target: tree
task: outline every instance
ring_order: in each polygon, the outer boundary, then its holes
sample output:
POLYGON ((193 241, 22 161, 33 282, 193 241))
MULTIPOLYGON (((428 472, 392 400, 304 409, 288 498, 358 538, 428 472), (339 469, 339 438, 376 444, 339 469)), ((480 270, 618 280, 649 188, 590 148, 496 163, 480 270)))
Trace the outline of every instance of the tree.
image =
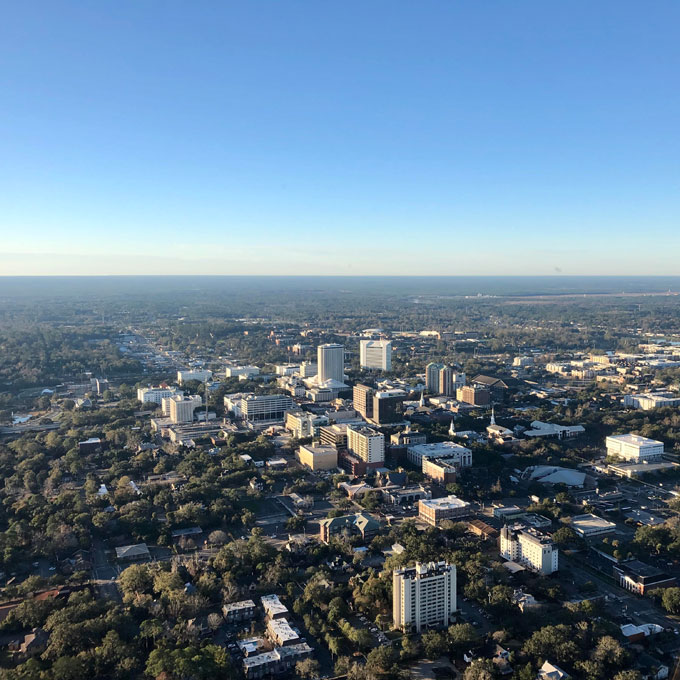
POLYGON ((127 595, 141 594, 150 590, 152 586, 153 582, 151 575, 147 567, 143 565, 131 565, 124 570, 120 575, 119 582, 124 594, 127 595))
POLYGON ((295 665, 295 672, 297 677, 308 679, 319 677, 320 669, 319 662, 312 658, 308 658, 297 662, 295 665))
POLYGON ((446 650, 447 646, 447 641, 444 634, 438 631, 430 630, 423 634, 422 639, 423 646, 426 657, 432 660, 438 659, 446 650))
POLYGON ((642 676, 640 672, 636 670, 625 670, 617 673, 613 678, 613 680, 642 680, 642 676))
POLYGON ((382 673, 387 672, 392 666, 394 662, 394 653, 391 646, 379 646, 370 651, 367 657, 366 668, 375 672, 382 673))
POLYGON ((462 624, 455 624, 449 627, 448 632, 448 637, 451 651, 455 653, 466 651, 477 644, 479 640, 477 633, 472 625, 468 623, 462 624))
POLYGON ((664 588, 661 600, 662 605, 669 613, 674 614, 680 613, 680 587, 664 588))
POLYGON ((208 537, 208 542, 213 545, 224 545, 228 540, 228 536, 224 531, 220 530, 215 530, 210 533, 208 537))
POLYGON ((493 663, 486 659, 479 659, 474 661, 473 661, 463 674, 463 680, 493 680, 494 676, 494 670, 493 663))
POLYGON ((598 663, 610 667, 620 666, 625 659, 626 653, 618 641, 609 635, 601 637, 596 647, 592 654, 592 659, 598 663))

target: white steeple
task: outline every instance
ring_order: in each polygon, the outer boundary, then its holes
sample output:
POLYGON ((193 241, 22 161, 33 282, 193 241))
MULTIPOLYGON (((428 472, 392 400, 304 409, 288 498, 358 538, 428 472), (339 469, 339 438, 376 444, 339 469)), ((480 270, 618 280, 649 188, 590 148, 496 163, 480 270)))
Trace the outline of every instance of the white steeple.
POLYGON ((453 417, 450 423, 449 431, 448 432, 450 436, 454 436, 455 435, 455 431, 454 420, 453 417))
POLYGON ((492 426, 496 424, 495 419, 495 410, 493 406, 492 407, 492 412, 491 416, 490 425, 492 426))
POLYGON ((423 407, 425 404, 424 395, 424 391, 422 391, 421 394, 419 405, 421 407, 423 407))

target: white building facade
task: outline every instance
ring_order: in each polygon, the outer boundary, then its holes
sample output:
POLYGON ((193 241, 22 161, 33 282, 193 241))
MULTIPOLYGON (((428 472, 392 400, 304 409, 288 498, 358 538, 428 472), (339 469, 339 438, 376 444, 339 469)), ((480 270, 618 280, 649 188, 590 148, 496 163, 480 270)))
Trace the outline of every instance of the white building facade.
POLYGON ((448 626, 457 608, 456 585, 456 567, 445 562, 418 563, 413 567, 393 570, 393 626, 406 632, 419 632, 432 628, 444 628, 448 626))
POLYGON ((635 463, 661 461, 664 453, 664 446, 663 442, 632 434, 610 436, 606 438, 606 442, 607 456, 611 456, 631 462, 635 463))
POLYGON ((558 570, 559 563, 558 550, 551 538, 532 527, 527 527, 523 525, 516 525, 512 527, 506 526, 501 530, 500 543, 500 555, 506 559, 523 565, 533 571, 542 575, 548 575, 558 570))
POLYGON ((318 346, 317 351, 318 377, 320 384, 330 380, 336 381, 342 384, 344 377, 344 346, 339 344, 324 344, 318 346))
POLYGON ((392 359, 392 343, 388 340, 360 340, 360 366, 363 368, 387 371, 391 371, 392 359))
POLYGON ((347 427, 347 445, 348 451, 368 464, 383 464, 385 457, 385 441, 384 434, 372 428, 363 426, 353 427, 347 427))

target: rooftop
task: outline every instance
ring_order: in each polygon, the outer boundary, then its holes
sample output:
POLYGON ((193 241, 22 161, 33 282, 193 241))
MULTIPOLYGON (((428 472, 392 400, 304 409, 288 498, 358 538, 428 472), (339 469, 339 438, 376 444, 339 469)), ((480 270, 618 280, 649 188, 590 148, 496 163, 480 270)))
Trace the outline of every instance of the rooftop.
POLYGON ((468 507, 469 503, 453 495, 436 499, 424 499, 419 501, 424 506, 438 510, 457 509, 468 507))

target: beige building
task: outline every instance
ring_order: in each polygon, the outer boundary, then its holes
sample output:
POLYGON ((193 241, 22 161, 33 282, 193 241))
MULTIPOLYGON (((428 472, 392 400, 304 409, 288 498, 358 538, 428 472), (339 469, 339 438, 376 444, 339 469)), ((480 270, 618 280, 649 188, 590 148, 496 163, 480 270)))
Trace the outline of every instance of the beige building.
POLYGON ((299 462, 312 470, 331 470, 337 468, 338 462, 338 453, 335 447, 327 445, 302 445, 295 456, 299 462))
POLYGON ((181 423, 193 422, 195 408, 202 406, 202 399, 200 395, 184 396, 177 395, 168 399, 169 411, 169 415, 171 422, 176 424, 181 423))
POLYGON ((377 430, 366 426, 350 426, 347 428, 348 444, 347 442, 348 451, 362 460, 369 466, 375 467, 383 464, 385 457, 385 439, 383 434, 377 430))

